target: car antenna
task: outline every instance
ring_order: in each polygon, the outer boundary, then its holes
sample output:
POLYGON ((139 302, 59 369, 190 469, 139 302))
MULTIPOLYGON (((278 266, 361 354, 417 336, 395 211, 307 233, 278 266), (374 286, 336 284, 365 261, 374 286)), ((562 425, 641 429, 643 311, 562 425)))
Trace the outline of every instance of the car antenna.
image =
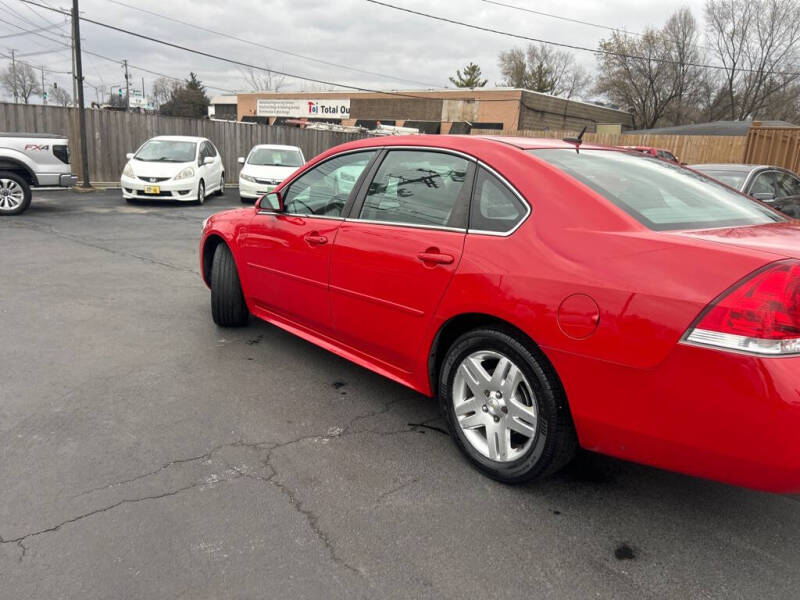
POLYGON ((574 138, 572 137, 563 138, 562 141, 569 143, 575 144, 576 148, 576 153, 579 154, 579 150, 582 143, 584 133, 586 132, 587 126, 584 126, 578 136, 574 138))

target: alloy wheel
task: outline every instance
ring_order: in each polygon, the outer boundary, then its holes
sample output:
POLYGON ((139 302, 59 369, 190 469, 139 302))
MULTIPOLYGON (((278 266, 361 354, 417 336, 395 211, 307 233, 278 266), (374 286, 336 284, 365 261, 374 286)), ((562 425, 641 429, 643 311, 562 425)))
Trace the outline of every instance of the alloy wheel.
POLYGON ((16 209, 24 202, 24 190, 16 181, 9 179, 0 179, 0 211, 11 211, 16 209))
POLYGON ((499 462, 511 462, 520 458, 528 451, 536 438, 538 417, 535 398, 530 384, 521 369, 507 357, 495 351, 477 351, 465 357, 459 365, 454 377, 452 399, 456 419, 466 439, 474 449, 487 458, 499 462))

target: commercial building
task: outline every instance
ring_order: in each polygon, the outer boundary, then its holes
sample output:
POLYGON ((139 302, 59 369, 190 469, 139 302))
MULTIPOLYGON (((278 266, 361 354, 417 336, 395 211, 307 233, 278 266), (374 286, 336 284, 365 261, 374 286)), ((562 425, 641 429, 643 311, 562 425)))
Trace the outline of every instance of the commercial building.
POLYGON ((515 88, 482 88, 478 89, 455 89, 374 93, 366 92, 310 92, 279 93, 265 92, 238 94, 237 99, 238 120, 280 125, 288 119, 307 119, 374 128, 378 121, 385 125, 413 127, 427 133, 476 133, 487 130, 503 130, 512 132, 522 130, 578 130, 586 126, 588 131, 593 132, 599 127, 613 125, 624 131, 632 127, 632 115, 627 112, 591 103, 571 100, 515 88))
POLYGON ((209 117, 218 120, 229 120, 233 121, 237 120, 237 95, 226 95, 224 96, 216 96, 211 98, 208 110, 209 117))

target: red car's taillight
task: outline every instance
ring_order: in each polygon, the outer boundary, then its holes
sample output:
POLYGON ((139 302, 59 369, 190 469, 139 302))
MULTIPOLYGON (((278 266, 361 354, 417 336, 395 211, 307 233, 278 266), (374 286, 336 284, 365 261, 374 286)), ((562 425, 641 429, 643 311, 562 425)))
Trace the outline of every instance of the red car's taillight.
POLYGON ((800 261, 788 260, 772 264, 741 282, 707 309, 688 332, 684 339, 692 343, 765 355, 777 355, 800 354, 800 261))

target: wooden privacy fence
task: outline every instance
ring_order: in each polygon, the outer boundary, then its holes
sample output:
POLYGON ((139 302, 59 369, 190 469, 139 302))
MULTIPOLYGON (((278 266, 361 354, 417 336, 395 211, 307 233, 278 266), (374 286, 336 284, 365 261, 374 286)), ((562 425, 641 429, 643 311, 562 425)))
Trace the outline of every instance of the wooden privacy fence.
MULTIPOLYGON (((689 164, 712 163, 743 163, 747 136, 709 136, 600 134, 587 132, 583 137, 586 142, 615 146, 646 146, 667 149, 682 161, 689 164)), ((574 137, 579 133, 575 131, 490 131, 480 130, 473 133, 478 134, 501 135, 560 139, 566 137, 574 137)))
MULTIPOLYGON (((228 182, 236 180, 239 172, 238 157, 245 156, 254 145, 264 143, 293 145, 301 147, 307 160, 336 145, 363 137, 359 134, 300 129, 293 127, 279 127, 255 124, 169 117, 157 115, 104 110, 85 109, 90 178, 94 182, 118 182, 126 161, 126 154, 135 151, 145 140, 157 135, 188 135, 206 137, 216 145, 223 159, 228 182)), ((9 132, 49 133, 64 135, 70 140, 73 170, 82 178, 81 168, 77 109, 51 106, 0 103, 0 131, 9 132)))
POLYGON ((746 150, 743 162, 750 164, 765 164, 781 166, 797 173, 800 169, 800 128, 762 128, 756 121, 748 132, 746 150))

